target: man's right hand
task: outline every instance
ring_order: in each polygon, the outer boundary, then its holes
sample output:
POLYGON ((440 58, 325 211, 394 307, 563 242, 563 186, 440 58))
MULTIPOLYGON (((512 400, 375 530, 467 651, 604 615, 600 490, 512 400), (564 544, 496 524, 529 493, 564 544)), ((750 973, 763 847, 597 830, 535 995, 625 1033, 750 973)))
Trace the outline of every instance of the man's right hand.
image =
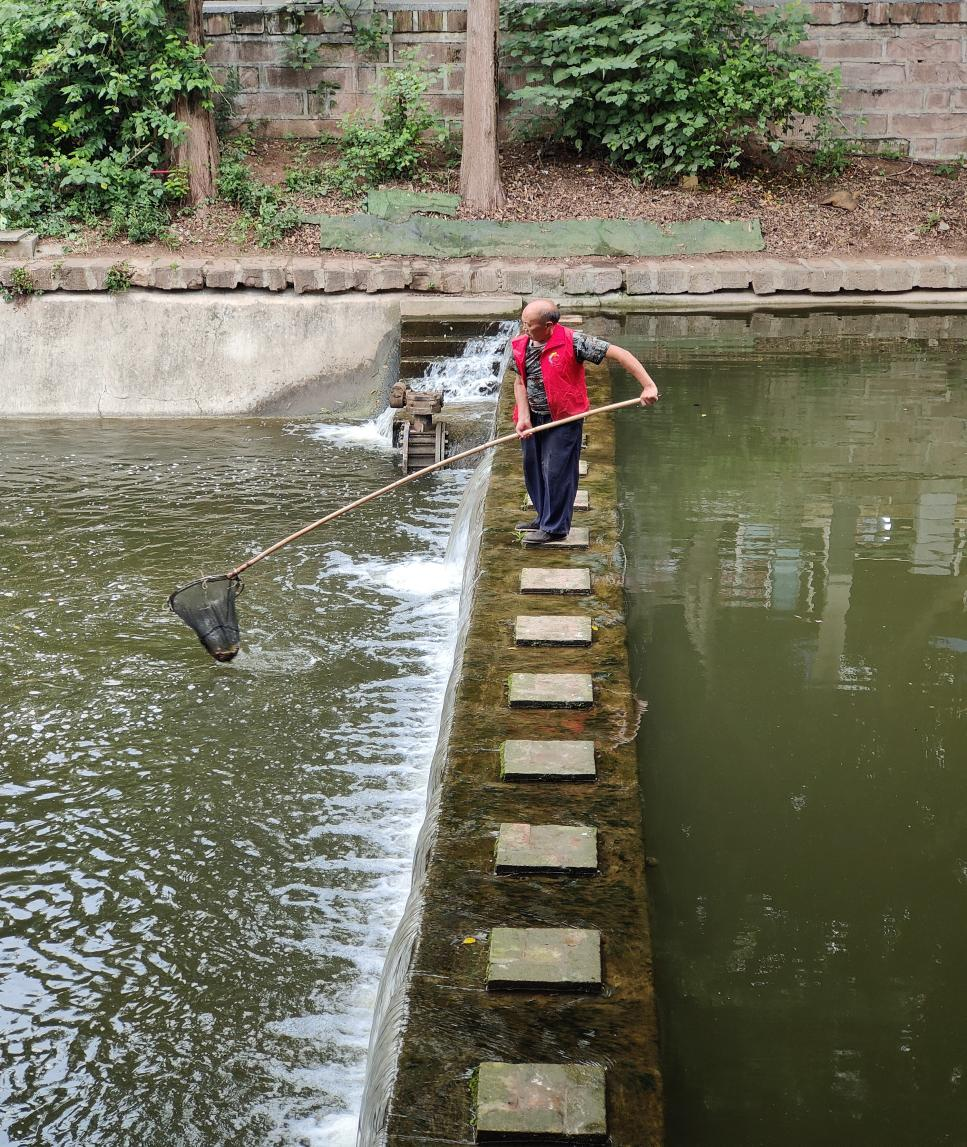
POLYGON ((516 432, 519 437, 526 437, 533 433, 533 428, 530 417, 528 412, 519 416, 516 423, 516 432))

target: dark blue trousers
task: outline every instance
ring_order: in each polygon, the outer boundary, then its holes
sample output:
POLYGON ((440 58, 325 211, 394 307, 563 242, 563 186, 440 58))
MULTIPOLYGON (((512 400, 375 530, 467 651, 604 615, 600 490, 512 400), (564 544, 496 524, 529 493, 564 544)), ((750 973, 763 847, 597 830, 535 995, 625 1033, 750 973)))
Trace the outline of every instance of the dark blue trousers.
MULTIPOLYGON (((566 534, 570 531, 574 500, 578 486, 578 474, 583 428, 583 419, 522 439, 523 467, 526 489, 534 505, 539 528, 551 534, 566 534)), ((552 421, 551 415, 532 414, 532 424, 536 427, 552 421)))

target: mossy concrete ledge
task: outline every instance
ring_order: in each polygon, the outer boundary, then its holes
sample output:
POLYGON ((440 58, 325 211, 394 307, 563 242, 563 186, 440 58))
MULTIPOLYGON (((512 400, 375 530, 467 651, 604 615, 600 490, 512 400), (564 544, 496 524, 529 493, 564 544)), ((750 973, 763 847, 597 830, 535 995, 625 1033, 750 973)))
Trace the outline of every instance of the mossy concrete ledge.
MULTIPOLYGON (((365 1144, 391 1147, 488 1142, 608 1143, 615 1147, 655 1147, 663 1141, 662 1097, 645 872, 645 846, 634 740, 638 711, 628 668, 622 570, 615 562, 618 535, 612 424, 602 415, 589 434, 587 549, 524 547, 516 531, 521 485, 519 450, 509 447, 496 451, 483 509, 478 568, 459 674, 453 688, 433 805, 435 821, 421 851, 421 910, 411 917, 415 934, 392 1013, 397 1018, 393 1083, 374 1106, 364 1105, 365 1144), (578 597, 549 594, 540 599, 540 614, 562 618, 579 614, 595 625, 592 646, 531 647, 515 645, 515 620, 535 599, 521 594, 521 572, 531 569, 590 572, 590 591, 578 597), (584 675, 594 688, 591 708, 515 709, 509 704, 508 683, 513 675, 584 675)), ((605 368, 588 370, 593 404, 612 398, 605 368)), ((508 375, 498 409, 498 433, 508 427, 512 397, 508 375)), ((648 410, 622 412, 647 432, 648 410)), ((373 1044, 385 1051, 378 1029, 373 1044)))
POLYGON ((111 269, 122 267, 132 286, 162 291, 239 290, 327 294, 400 292, 432 302, 432 296, 508 299, 515 310, 522 298, 543 295, 564 299, 659 297, 742 294, 773 297, 793 293, 836 298, 872 293, 898 294, 953 293, 967 290, 967 253, 914 257, 818 258, 774 258, 765 253, 736 256, 516 258, 502 257, 444 258, 329 253, 316 256, 248 255, 201 258, 174 254, 157 257, 139 257, 135 248, 128 256, 35 256, 36 236, 18 233, 17 240, 0 245, 0 286, 14 287, 14 271, 27 270, 37 291, 105 292, 118 282, 111 269))

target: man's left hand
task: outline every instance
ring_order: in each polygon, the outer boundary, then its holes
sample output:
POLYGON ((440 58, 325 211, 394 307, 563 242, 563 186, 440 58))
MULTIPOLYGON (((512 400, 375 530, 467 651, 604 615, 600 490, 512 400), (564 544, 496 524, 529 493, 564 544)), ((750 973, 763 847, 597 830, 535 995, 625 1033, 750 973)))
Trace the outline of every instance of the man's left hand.
POLYGON ((656 386, 654 382, 650 380, 642 385, 641 405, 646 406, 654 405, 658 400, 660 396, 656 386))

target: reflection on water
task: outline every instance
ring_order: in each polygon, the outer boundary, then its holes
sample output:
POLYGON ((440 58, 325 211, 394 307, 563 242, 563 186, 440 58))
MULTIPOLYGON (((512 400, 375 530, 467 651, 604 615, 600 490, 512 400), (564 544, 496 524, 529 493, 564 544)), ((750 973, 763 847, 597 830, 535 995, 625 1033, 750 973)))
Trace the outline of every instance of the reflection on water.
POLYGON ((3 666, 0 726, 0 1143, 78 1147, 165 1147, 309 1143, 337 1147, 353 1143, 372 1011, 382 960, 408 891, 411 859, 456 627, 462 559, 444 551, 467 472, 442 472, 323 530, 251 571, 239 607, 244 649, 235 663, 218 667, 164 605, 168 592, 191 577, 223 570, 278 537, 399 475, 389 454, 330 449, 314 424, 228 421, 179 423, 0 423, 0 660, 3 666))
POLYGON ((861 316, 675 320, 631 316, 623 333, 618 322, 600 321, 600 333, 622 340, 656 371, 665 398, 647 418, 618 422, 633 657, 648 715, 639 738, 649 849, 660 861, 651 881, 671 1147, 840 1144, 861 1147, 962 1144, 967 1123, 967 1049, 959 1029, 966 1010, 967 908, 967 567, 967 317, 861 316))

